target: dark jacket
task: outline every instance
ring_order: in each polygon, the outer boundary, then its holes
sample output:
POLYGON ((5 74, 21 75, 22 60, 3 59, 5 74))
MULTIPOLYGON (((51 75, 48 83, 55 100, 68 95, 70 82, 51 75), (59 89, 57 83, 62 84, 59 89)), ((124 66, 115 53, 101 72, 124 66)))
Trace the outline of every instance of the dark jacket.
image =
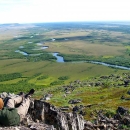
POLYGON ((1 110, 0 111, 0 125, 7 126, 14 126, 19 124, 20 122, 20 117, 17 112, 17 109, 15 108, 9 108, 5 107, 1 110))

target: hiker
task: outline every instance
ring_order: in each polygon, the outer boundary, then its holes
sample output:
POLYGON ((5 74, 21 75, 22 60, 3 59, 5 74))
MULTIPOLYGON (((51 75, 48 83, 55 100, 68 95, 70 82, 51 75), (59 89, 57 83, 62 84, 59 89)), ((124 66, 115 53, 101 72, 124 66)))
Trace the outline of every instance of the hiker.
POLYGON ((30 99, 31 95, 33 94, 35 90, 33 89, 31 89, 28 94, 25 95, 23 92, 20 92, 19 96, 17 96, 13 98, 9 98, 6 104, 5 105, 3 101, 1 97, 0 99, 0 125, 7 126, 12 126, 19 125, 19 124, 26 115, 28 111, 30 104, 31 100, 30 99), (19 103, 19 106, 16 107, 16 105, 18 105, 19 103))

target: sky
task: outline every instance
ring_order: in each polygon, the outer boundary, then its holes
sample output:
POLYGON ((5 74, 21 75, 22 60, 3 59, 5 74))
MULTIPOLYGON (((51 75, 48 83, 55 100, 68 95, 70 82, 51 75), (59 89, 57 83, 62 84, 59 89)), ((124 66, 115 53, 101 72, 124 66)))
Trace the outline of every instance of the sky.
POLYGON ((130 0, 0 0, 0 23, 28 23, 47 22, 55 22, 84 21, 130 21, 130 0))

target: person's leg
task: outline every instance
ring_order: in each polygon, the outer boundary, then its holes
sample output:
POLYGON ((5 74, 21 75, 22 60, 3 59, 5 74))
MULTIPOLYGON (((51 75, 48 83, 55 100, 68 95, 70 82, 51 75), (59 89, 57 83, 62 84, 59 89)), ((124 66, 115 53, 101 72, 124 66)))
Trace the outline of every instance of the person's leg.
POLYGON ((22 102, 23 101, 23 97, 21 96, 17 96, 17 97, 9 99, 7 102, 6 107, 11 108, 15 108, 15 104, 16 105, 22 102))
POLYGON ((20 116, 20 120, 21 122, 23 118, 24 118, 28 111, 30 104, 30 98, 28 97, 26 98, 25 98, 18 108, 16 108, 18 113, 20 116))

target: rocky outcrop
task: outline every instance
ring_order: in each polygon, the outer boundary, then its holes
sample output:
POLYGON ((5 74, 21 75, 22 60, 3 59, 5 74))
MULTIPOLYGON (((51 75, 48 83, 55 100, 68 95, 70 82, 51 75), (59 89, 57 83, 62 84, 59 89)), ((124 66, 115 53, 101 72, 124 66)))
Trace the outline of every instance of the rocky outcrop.
POLYGON ((37 121, 42 123, 47 124, 50 126, 54 126, 54 128, 50 130, 56 129, 57 130, 122 130, 124 125, 125 126, 126 126, 125 130, 129 130, 130 118, 129 110, 123 107, 122 106, 118 107, 117 112, 113 117, 108 118, 103 112, 104 111, 98 111, 97 113, 97 117, 93 122, 93 123, 89 121, 85 121, 82 115, 75 113, 77 112, 73 112, 67 113, 68 112, 63 112, 59 109, 52 105, 44 101, 36 100, 34 102, 34 106, 30 108, 29 112, 32 118, 35 122, 37 121))
POLYGON ((117 112, 113 117, 108 118, 103 112, 104 111, 97 111, 97 116, 93 122, 87 121, 85 121, 82 115, 78 114, 74 111, 69 113, 61 111, 61 109, 59 109, 49 103, 46 102, 41 100, 35 100, 31 103, 27 116, 19 126, 5 127, 0 127, 1 130, 125 130, 129 130, 130 118, 129 110, 127 108, 121 107, 123 106, 118 107, 117 112), (125 125, 125 129, 124 128, 125 125))
POLYGON ((84 122, 83 116, 76 113, 69 113, 63 112, 59 109, 58 109, 52 105, 46 102, 38 100, 35 100, 34 103, 34 107, 32 108, 30 108, 29 112, 32 117, 33 120, 38 120, 44 122, 46 124, 52 125, 58 130, 83 130, 84 128, 85 120, 84 122))
MULTIPOLYGON (((78 114, 74 111, 69 113, 65 112, 63 112, 59 109, 52 105, 44 101, 36 100, 34 101, 34 105, 31 109, 31 106, 29 112, 33 120, 41 122, 45 122, 44 123, 54 127, 56 130, 119 130, 123 129, 123 126, 130 126, 129 125, 130 123, 130 116, 129 111, 127 108, 121 107, 123 106, 118 107, 117 112, 114 116, 109 118, 104 114, 103 115, 103 111, 98 111, 97 113, 97 117, 93 122, 93 123, 89 121, 85 121, 82 115, 78 114)), ((128 129, 127 128, 124 130, 128 130, 130 128, 128 127, 128 129)))
POLYGON ((85 122, 83 116, 73 112, 72 113, 62 112, 61 109, 59 109, 52 105, 44 101, 39 100, 35 100, 31 102, 27 117, 23 119, 23 120, 20 125, 21 126, 13 127, 0 127, 1 130, 83 130, 85 122))

